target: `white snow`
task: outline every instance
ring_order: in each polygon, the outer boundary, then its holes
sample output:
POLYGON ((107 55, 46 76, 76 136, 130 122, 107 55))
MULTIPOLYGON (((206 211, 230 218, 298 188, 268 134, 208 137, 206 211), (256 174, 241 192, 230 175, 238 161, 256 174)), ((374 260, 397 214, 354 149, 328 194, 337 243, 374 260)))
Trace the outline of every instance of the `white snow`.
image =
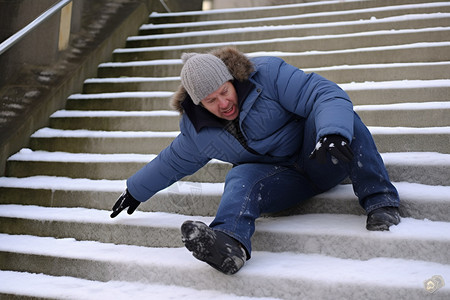
POLYGON ((385 89, 404 89, 427 88, 433 88, 450 87, 450 79, 439 79, 435 80, 406 80, 386 81, 368 82, 348 83, 344 83, 338 85, 346 91, 355 90, 385 89))
POLYGON ((67 110, 59 110, 52 114, 49 118, 70 118, 93 117, 178 117, 180 116, 179 112, 173 111, 164 110, 144 111, 89 111, 67 110))
POLYGON ((143 131, 102 131, 80 130, 64 130, 48 128, 42 128, 35 132, 31 137, 42 138, 59 137, 82 138, 144 138, 175 138, 179 133, 179 131, 167 131, 163 132, 143 131))
MULTIPOLYGON (((73 94, 68 97, 68 99, 74 99, 78 100, 85 99, 99 99, 122 98, 143 98, 166 97, 171 97, 173 94, 173 92, 164 92, 126 92, 104 93, 82 94, 73 94)), ((114 82, 115 79, 107 78, 112 80, 109 82, 114 82)))
POLYGON ((191 288, 176 286, 168 286, 160 284, 149 284, 138 282, 115 281, 101 282, 64 276, 60 277, 38 274, 7 271, 0 271, 0 280, 2 284, 0 288, 0 292, 13 294, 19 291, 21 295, 46 298, 51 297, 62 299, 83 299, 87 300, 110 299, 120 300, 137 299, 144 299, 150 297, 153 299, 186 299, 207 300, 214 299, 227 300, 276 299, 274 298, 259 298, 238 296, 231 293, 223 293, 212 290, 198 290, 191 288))
POLYGON ((320 35, 300 37, 273 38, 271 39, 262 39, 251 41, 233 41, 209 43, 185 44, 181 45, 169 46, 141 47, 137 48, 121 48, 114 50, 114 53, 134 53, 139 52, 162 51, 166 51, 184 49, 207 48, 222 47, 232 45, 236 46, 245 45, 251 45, 281 43, 293 42, 302 43, 308 43, 309 41, 329 39, 329 40, 336 39, 340 39, 352 37, 371 37, 379 35, 385 36, 388 35, 397 35, 415 33, 440 32, 438 31, 449 32, 449 27, 439 27, 437 28, 405 29, 401 30, 384 30, 341 34, 327 35, 320 35))
POLYGON ((349 11, 335 11, 329 12, 307 13, 298 15, 294 15, 271 17, 248 19, 225 20, 194 22, 177 23, 153 24, 148 24, 141 26, 141 29, 166 28, 187 27, 193 27, 228 24, 243 24, 244 27, 246 23, 259 22, 265 22, 285 20, 301 19, 315 17, 321 17, 341 15, 356 15, 362 13, 369 13, 386 11, 396 9, 400 10, 404 13, 411 9, 435 7, 445 7, 450 6, 450 3, 440 2, 436 2, 434 3, 426 3, 402 5, 388 6, 371 8, 361 9, 356 9, 349 11))
MULTIPOLYGON (((118 83, 139 82, 152 82, 173 81, 179 81, 181 77, 177 76, 179 77, 130 77, 108 78, 90 78, 85 80, 84 82, 87 83, 118 83)), ((146 93, 152 93, 150 92, 143 92, 146 93)))
MULTIPOLYGON (((416 20, 439 18, 445 18, 450 17, 450 13, 431 13, 429 14, 411 14, 382 18, 374 20, 372 19, 367 20, 343 21, 337 22, 315 23, 284 25, 271 25, 247 27, 233 28, 219 29, 213 30, 193 31, 178 33, 174 33, 132 36, 126 40, 133 41, 144 40, 174 38, 198 36, 211 35, 231 34, 235 33, 269 31, 290 30, 310 28, 335 27, 340 26, 346 26, 370 24, 374 24, 416 20)), ((147 25, 143 25, 140 29, 146 29, 147 25)))

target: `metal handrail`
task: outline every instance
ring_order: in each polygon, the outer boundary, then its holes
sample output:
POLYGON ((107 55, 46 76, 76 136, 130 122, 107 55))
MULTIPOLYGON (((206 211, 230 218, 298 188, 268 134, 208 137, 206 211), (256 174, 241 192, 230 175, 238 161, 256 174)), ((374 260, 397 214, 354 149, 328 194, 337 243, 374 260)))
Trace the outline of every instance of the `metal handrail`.
POLYGON ((10 37, 0 44, 0 55, 2 54, 26 35, 35 29, 39 25, 46 20, 65 6, 73 0, 61 0, 46 11, 22 29, 10 37))

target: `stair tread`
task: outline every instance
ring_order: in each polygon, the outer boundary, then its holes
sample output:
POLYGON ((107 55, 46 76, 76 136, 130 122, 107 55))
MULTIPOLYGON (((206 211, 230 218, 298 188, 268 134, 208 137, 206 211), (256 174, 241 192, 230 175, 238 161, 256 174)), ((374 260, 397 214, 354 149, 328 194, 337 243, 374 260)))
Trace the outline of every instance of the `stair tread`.
MULTIPOLYGON (((147 163, 157 156, 154 154, 108 154, 86 153, 53 152, 43 151, 35 151, 28 149, 22 149, 21 151, 11 156, 8 161, 36 161, 87 162, 85 163, 94 162, 143 162, 147 163)), ((380 153, 386 163, 391 164, 433 165, 450 165, 450 154, 446 154, 434 152, 392 152, 390 153, 380 153)), ((450 127, 446 128, 439 128, 416 128, 406 128, 407 131, 420 132, 425 131, 426 133, 435 132, 439 132, 450 133, 450 127)), ((213 158, 209 163, 230 164, 213 158)), ((379 132, 384 132, 392 129, 381 127, 379 132)), ((393 132, 399 131, 403 128, 392 128, 393 132)), ((124 132, 118 132, 119 135, 124 132)))
POLYGON ((203 26, 220 25, 241 24, 239 25, 259 22, 266 22, 284 20, 306 19, 313 17, 329 17, 339 15, 346 15, 355 16, 359 21, 360 17, 358 14, 365 13, 375 14, 379 12, 397 10, 404 12, 415 9, 422 9, 438 7, 442 7, 442 8, 450 6, 448 3, 442 2, 437 2, 435 3, 430 3, 408 4, 388 6, 365 8, 361 9, 345 10, 340 11, 308 13, 293 15, 268 17, 231 20, 233 19, 223 20, 202 21, 194 22, 166 23, 164 24, 146 24, 141 26, 141 29, 146 29, 188 27, 192 28, 203 26))
POLYGON ((45 297, 61 299, 84 299, 88 300, 107 299, 130 299, 147 298, 149 294, 154 299, 164 300, 175 299, 188 299, 207 300, 215 298, 219 298, 225 300, 230 300, 239 299, 244 300, 259 299, 264 300, 277 299, 265 297, 258 298, 254 297, 237 296, 231 293, 221 292, 214 290, 195 289, 186 287, 153 283, 117 281, 114 280, 106 282, 97 281, 65 276, 64 277, 41 274, 0 270, 0 279, 2 283, 0 287, 0 294, 16 295, 32 297, 45 297))
MULTIPOLYGON (((74 178, 51 176, 31 176, 22 178, 6 177, 0 177, 0 188, 44 189, 57 190, 84 191, 100 191, 121 193, 126 188, 126 180, 110 180, 104 179, 98 180, 79 178, 74 178)), ((450 203, 450 186, 435 186, 416 183, 402 182, 393 182, 400 194, 402 199, 405 199, 430 203, 444 201, 450 203)), ((192 193, 190 184, 195 184, 202 191, 202 195, 221 195, 224 187, 224 183, 194 182, 188 182, 177 187, 177 193, 188 195, 192 193)), ((315 197, 335 199, 336 200, 342 199, 355 198, 356 200, 351 184, 341 184, 328 191, 315 197)), ((158 193, 164 193, 169 187, 158 193)))
MULTIPOLYGON (((227 277, 227 280, 236 281, 245 279, 259 281, 289 279, 293 281, 311 281, 320 280, 324 285, 340 283, 346 284, 355 283, 355 278, 359 278, 356 282, 363 285, 370 284, 380 287, 410 288, 423 289, 423 281, 437 273, 445 278, 450 278, 450 265, 429 262, 387 258, 380 257, 364 261, 336 258, 328 256, 294 253, 275 253, 255 251, 245 267, 235 276, 227 277)), ((185 248, 154 248, 112 244, 87 241, 77 241, 73 239, 59 239, 44 237, 0 234, 0 251, 6 251, 19 253, 59 257, 106 262, 110 264, 126 264, 130 267, 138 265, 152 271, 158 265, 157 271, 171 269, 171 276, 184 269, 195 274, 213 285, 221 286, 220 282, 224 277, 203 263, 196 261, 185 248)), ((450 288, 444 286, 439 292, 450 293, 450 288)), ((148 280, 144 275, 142 281, 148 280)))
MULTIPOLYGON (((376 20, 370 19, 364 19, 355 21, 331 22, 308 24, 277 25, 267 26, 256 26, 235 28, 223 29, 207 30, 173 33, 159 34, 145 35, 131 36, 127 38, 127 41, 134 41, 172 38, 191 37, 209 35, 229 34, 231 35, 244 32, 256 32, 265 31, 267 32, 311 28, 330 27, 334 28, 339 26, 346 27, 354 25, 356 26, 360 26, 365 24, 372 25, 380 23, 395 24, 395 22, 409 20, 418 20, 438 18, 445 18, 450 16, 450 13, 425 13, 423 14, 411 14, 382 18, 377 18, 376 20)), ((148 27, 152 28, 154 26, 143 25, 141 29, 148 27)))
MULTIPOLYGON (((390 232, 370 232, 365 229, 366 216, 338 214, 307 214, 293 216, 270 218, 262 218, 257 220, 257 231, 264 232, 314 236, 318 235, 333 236, 348 236, 365 240, 397 240, 406 239, 410 241, 419 240, 450 242, 450 236, 441 234, 445 232, 450 232, 450 222, 422 220, 410 218, 403 218, 400 224, 391 228, 390 232), (296 223, 300 226, 292 226, 296 223)), ((165 228, 178 229, 185 220, 198 220, 209 224, 213 219, 212 217, 196 216, 188 216, 176 214, 157 212, 148 212, 136 211, 131 217, 125 213, 114 219, 108 217, 112 211, 82 208, 43 207, 39 206, 6 204, 0 206, 0 217, 26 219, 44 221, 54 221, 90 224, 106 224, 112 226, 122 225, 155 228, 165 228)))

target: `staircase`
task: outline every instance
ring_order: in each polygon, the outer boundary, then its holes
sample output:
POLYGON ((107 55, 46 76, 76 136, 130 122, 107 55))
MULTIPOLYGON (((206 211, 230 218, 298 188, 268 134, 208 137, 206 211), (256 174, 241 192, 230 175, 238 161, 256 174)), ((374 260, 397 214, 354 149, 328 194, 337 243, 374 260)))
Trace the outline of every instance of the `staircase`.
POLYGON ((114 50, 112 61, 98 66, 98 77, 85 80, 83 93, 69 96, 65 110, 54 112, 48 126, 32 134, 29 147, 8 158, 6 176, 0 179, 0 297, 111 299, 147 298, 246 299, 450 299, 450 2, 417 0, 368 0, 364 1, 326 1, 278 6, 182 13, 152 14, 136 36, 128 37, 126 48, 114 50), (365 229, 365 217, 348 181, 281 216, 260 218, 253 241, 254 255, 237 275, 227 276, 194 259, 181 243, 179 227, 187 219, 211 222, 222 194, 224 178, 231 165, 213 160, 199 171, 157 194, 130 217, 124 213, 115 219, 109 217, 111 207, 125 187, 125 180, 169 144, 178 133, 179 115, 170 109, 168 100, 180 83, 181 53, 205 51, 225 45, 234 45, 249 56, 276 55, 307 72, 316 72, 339 84, 350 96, 357 111, 372 133, 393 181, 401 196, 403 221, 388 232, 370 232, 365 229), (437 290, 426 291, 423 283, 435 275, 441 275, 448 284, 437 290))

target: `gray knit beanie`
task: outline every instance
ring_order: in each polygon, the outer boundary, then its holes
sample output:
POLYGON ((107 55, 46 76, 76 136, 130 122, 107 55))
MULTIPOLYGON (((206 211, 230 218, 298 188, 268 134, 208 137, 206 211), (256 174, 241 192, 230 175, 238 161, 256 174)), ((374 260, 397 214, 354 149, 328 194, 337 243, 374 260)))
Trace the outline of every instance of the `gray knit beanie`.
POLYGON ((232 80, 233 78, 225 64, 221 59, 211 54, 183 53, 181 59, 183 60, 184 64, 180 74, 182 86, 184 87, 191 98, 194 104, 198 105, 200 101, 215 91, 226 82, 232 80))

